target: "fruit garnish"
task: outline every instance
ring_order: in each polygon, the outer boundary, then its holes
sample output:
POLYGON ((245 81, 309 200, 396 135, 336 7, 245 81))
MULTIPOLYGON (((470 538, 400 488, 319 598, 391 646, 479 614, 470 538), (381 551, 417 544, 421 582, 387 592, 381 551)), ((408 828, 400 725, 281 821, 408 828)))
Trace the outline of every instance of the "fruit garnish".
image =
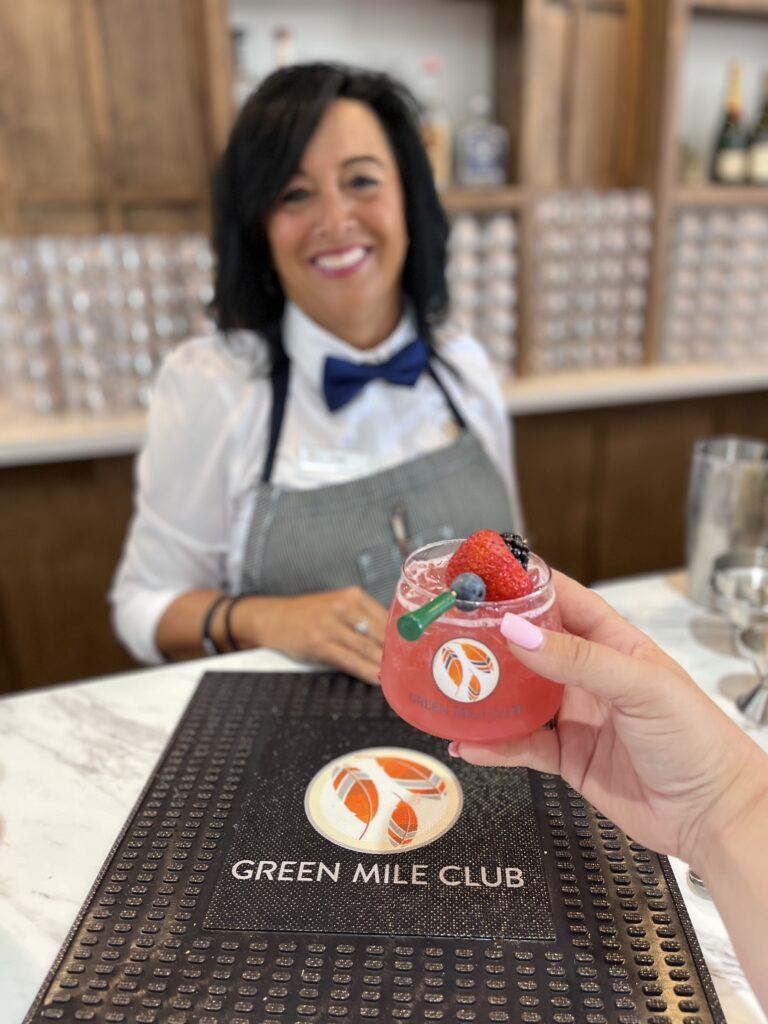
POLYGON ((486 586, 486 600, 491 602, 509 600, 525 596, 534 589, 533 581, 520 562, 510 551, 501 535, 494 531, 485 529, 470 535, 457 549, 446 566, 446 579, 451 580, 464 573, 472 573, 480 576, 486 586))
POLYGON ((530 548, 526 542, 519 534, 515 533, 504 532, 500 534, 511 554, 519 561, 523 568, 527 570, 530 552, 530 548))
POLYGON ((462 610, 472 610, 472 605, 484 601, 486 596, 486 585, 482 578, 474 573, 462 573, 450 582, 450 588, 456 596, 456 605, 462 610))
POLYGON ((484 581, 474 573, 462 573, 452 580, 450 589, 439 594, 424 606, 401 616, 397 621, 397 627, 400 634, 404 639, 411 641, 419 639, 425 629, 455 604, 460 609, 466 611, 474 610, 475 605, 485 599, 486 589, 484 581))

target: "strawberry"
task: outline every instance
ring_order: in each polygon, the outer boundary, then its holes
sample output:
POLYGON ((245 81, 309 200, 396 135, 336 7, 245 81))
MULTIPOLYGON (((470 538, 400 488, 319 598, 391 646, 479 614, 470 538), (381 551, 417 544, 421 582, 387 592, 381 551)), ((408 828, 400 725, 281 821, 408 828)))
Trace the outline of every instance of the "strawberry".
POLYGON ((533 590, 533 581, 517 559, 512 555, 500 534, 494 531, 486 529, 470 535, 455 551, 446 568, 446 578, 449 584, 461 573, 474 573, 480 576, 486 585, 486 601, 501 601, 525 596, 533 590))

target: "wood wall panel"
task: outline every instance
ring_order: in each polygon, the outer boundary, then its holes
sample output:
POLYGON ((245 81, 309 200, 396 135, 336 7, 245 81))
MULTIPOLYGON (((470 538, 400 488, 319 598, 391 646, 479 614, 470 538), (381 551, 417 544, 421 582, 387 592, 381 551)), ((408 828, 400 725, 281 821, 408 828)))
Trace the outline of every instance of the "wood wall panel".
POLYGON ((684 563, 684 514, 689 466, 694 440, 715 433, 713 406, 709 400, 603 410, 596 416, 597 436, 595 463, 597 470, 592 497, 591 527, 589 541, 590 581, 653 571, 661 567, 672 567, 684 563))
POLYGON ((628 86, 626 79, 629 51, 627 11, 620 5, 588 5, 578 14, 574 62, 570 116, 566 117, 567 149, 566 180, 571 187, 612 187, 621 182, 624 164, 622 145, 624 141, 623 126, 627 118, 628 86))
POLYGON ((226 0, 8 0, 0 0, 0 233, 25 233, 148 230, 179 231, 206 227, 210 172, 226 137, 232 120, 231 59, 226 0))
POLYGON ((96 145, 88 113, 87 84, 82 73, 81 56, 82 43, 77 0, 36 0, 24 3, 3 1, 0 11, 0 143, 8 186, 15 195, 36 189, 62 189, 73 187, 87 193, 97 187, 96 145))
POLYGON ((41 205, 26 204, 18 206, 15 213, 16 227, 19 233, 32 235, 47 234, 61 234, 84 235, 94 234, 104 229, 105 223, 104 210, 97 203, 78 207, 70 204, 65 207, 54 205, 41 205))
POLYGON ((92 676, 132 666, 132 661, 112 636, 105 597, 122 545, 132 506, 132 458, 116 458, 5 469, 0 472, 0 609, 4 614, 4 647, 0 680, 5 676, 17 689, 92 676))
POLYGON ((768 441, 768 395, 758 393, 741 395, 718 400, 715 404, 717 428, 719 434, 736 434, 768 441))
POLYGON ((518 476, 525 514, 527 538, 535 550, 551 564, 579 579, 586 579, 591 568, 587 553, 592 480, 594 475, 595 425, 592 416, 578 412, 564 414, 527 416, 515 420, 515 441, 518 476))
POLYGON ((184 0, 99 0, 98 11, 101 26, 105 64, 108 68, 109 127, 111 140, 113 182, 116 186, 147 189, 199 188, 205 184, 205 165, 199 99, 194 90, 195 74, 192 65, 194 54, 187 28, 184 0))
POLYGON ((124 230, 140 233, 150 233, 154 232, 169 233, 207 230, 208 224, 207 214, 202 205, 190 206, 178 205, 145 204, 125 207, 123 211, 124 230))
POLYGON ((569 73, 569 55, 571 48, 572 18, 568 5, 556 0, 527 0, 526 35, 525 80, 522 85, 525 95, 522 116, 520 148, 521 182, 539 188, 557 187, 563 183, 565 145, 563 123, 566 116, 567 88, 569 73))
POLYGON ((637 0, 521 0, 510 5, 511 11, 497 14, 497 61, 512 63, 497 72, 497 85, 502 94, 502 118, 511 131, 521 182, 535 189, 571 187, 616 187, 631 179, 631 162, 635 152, 632 126, 636 107, 640 24, 637 0), (522 95, 514 103, 503 93, 516 85, 519 78, 517 93, 522 95))

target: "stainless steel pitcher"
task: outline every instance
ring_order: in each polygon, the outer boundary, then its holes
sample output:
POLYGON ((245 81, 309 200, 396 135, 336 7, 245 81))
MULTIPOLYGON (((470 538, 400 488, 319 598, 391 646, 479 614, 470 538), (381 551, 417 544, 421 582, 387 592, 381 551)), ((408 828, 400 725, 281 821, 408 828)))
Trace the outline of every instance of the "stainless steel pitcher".
POLYGON ((710 577, 715 558, 736 547, 761 546, 768 544, 768 442, 735 436, 723 436, 697 440, 694 446, 689 482, 687 508, 687 559, 689 596, 698 603, 714 608, 710 577))

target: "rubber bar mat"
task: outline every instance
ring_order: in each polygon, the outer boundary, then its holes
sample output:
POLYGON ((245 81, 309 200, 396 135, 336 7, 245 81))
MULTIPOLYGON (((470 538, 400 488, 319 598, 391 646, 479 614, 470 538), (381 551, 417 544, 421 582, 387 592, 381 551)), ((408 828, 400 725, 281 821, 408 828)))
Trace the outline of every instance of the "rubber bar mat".
POLYGON ((724 1019, 667 860, 633 842, 556 777, 512 769, 479 769, 448 758, 445 743, 413 730, 390 713, 377 690, 333 674, 256 674, 220 672, 205 675, 98 878, 26 1020, 126 1024, 309 1024, 323 1022, 511 1022, 567 1024, 703 1024, 724 1019))

